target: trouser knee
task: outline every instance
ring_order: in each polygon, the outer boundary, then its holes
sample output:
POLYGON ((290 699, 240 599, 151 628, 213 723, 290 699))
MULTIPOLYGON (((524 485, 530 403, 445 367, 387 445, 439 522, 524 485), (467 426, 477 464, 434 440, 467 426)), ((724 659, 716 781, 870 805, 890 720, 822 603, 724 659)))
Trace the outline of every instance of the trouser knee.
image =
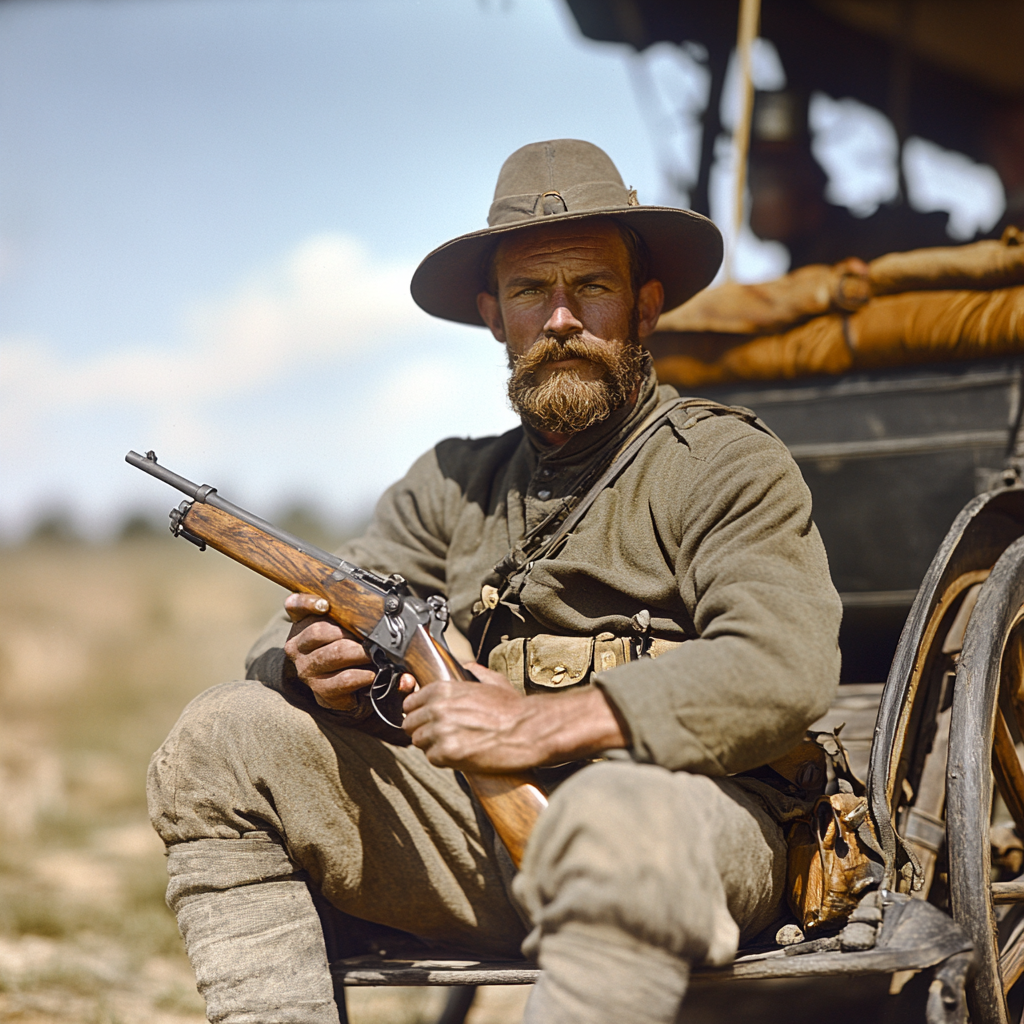
POLYGON ((758 877, 749 882, 752 892, 761 886, 768 904, 777 899, 773 889, 775 851, 764 837, 761 818, 717 780, 631 763, 609 762, 583 769, 556 791, 529 844, 516 891, 529 910, 535 926, 527 945, 533 951, 543 944, 544 935, 571 926, 668 951, 693 963, 727 963, 735 953, 741 928, 729 910, 736 897, 725 888, 737 873, 721 861, 749 855, 737 850, 745 845, 760 847, 759 875, 769 874, 767 887, 758 877))
POLYGON ((185 709, 169 735, 150 761, 147 792, 152 823, 167 845, 204 839, 235 839, 252 831, 281 828, 268 788, 287 765, 302 764, 307 771, 315 770, 317 760, 323 761, 325 769, 337 768, 328 744, 309 715, 292 705, 280 694, 253 680, 218 685, 197 696, 185 709))

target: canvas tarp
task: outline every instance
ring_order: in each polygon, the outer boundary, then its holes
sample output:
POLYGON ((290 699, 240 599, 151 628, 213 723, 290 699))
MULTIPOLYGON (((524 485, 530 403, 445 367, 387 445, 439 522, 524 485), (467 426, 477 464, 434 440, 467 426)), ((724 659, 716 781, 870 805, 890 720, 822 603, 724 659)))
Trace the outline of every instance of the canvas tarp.
POLYGON ((750 379, 778 379, 926 362, 1004 355, 1024 351, 1024 232, 1009 227, 1001 240, 886 255, 868 264, 851 259, 832 266, 807 266, 770 283, 754 285, 729 284, 702 292, 687 303, 663 315, 651 343, 661 381, 686 388, 750 379))

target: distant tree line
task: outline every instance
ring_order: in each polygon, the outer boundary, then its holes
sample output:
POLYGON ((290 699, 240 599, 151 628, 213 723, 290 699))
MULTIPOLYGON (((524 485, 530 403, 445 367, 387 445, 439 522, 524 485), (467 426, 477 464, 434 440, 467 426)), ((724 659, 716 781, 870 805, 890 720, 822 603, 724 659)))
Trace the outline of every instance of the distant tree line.
MULTIPOLYGON (((291 533, 328 550, 361 533, 369 517, 365 516, 343 521, 326 513, 310 504, 298 503, 289 506, 270 518, 272 522, 291 533)), ((41 512, 19 543, 41 545, 71 545, 95 542, 68 509, 56 508, 41 512)), ((110 538, 104 538, 104 542, 128 543, 153 542, 171 538, 166 517, 140 511, 132 511, 125 516, 110 538)))

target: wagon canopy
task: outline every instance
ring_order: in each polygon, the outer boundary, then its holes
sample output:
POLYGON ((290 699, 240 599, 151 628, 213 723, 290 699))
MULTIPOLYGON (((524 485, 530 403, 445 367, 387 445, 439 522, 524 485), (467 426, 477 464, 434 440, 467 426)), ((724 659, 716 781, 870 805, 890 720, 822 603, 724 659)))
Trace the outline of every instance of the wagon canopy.
MULTIPOLYGON (((776 46, 787 76, 787 89, 805 99, 818 90, 836 99, 850 97, 887 114, 901 142, 915 135, 997 168, 1010 202, 1024 187, 1024 31, 1024 4, 1015 0, 867 0, 762 0, 760 34, 776 46)), ((583 35, 595 40, 625 43, 640 51, 658 42, 697 42, 706 49, 712 87, 705 115, 699 175, 690 202, 700 212, 709 213, 708 187, 715 141, 721 131, 719 108, 729 57, 737 38, 739 2, 706 3, 699 0, 566 0, 583 35)), ((929 216, 905 209, 905 239, 892 249, 942 243, 922 226, 929 216)), ((877 245, 864 258, 877 256, 888 247, 877 245)))

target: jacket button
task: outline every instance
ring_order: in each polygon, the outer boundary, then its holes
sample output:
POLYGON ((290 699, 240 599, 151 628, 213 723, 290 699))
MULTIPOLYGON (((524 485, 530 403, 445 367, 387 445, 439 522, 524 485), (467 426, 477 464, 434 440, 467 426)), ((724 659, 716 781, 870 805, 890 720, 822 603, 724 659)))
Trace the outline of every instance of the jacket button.
POLYGON ((551 496, 551 491, 547 489, 542 489, 537 492, 538 498, 542 500, 548 500, 551 496))

